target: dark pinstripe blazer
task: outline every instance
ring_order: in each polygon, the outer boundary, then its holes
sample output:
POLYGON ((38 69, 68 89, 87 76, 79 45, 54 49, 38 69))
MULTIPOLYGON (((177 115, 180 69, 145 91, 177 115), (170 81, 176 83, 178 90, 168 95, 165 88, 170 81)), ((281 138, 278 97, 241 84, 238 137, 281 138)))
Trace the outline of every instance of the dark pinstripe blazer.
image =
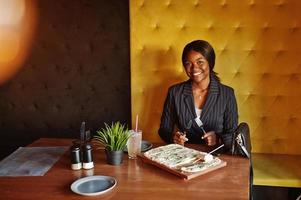
MULTIPOLYGON (((188 143, 201 143, 205 142, 201 138, 203 134, 201 128, 196 123, 194 119, 197 117, 195 111, 194 101, 192 91, 192 84, 191 80, 187 80, 187 81, 174 85, 169 88, 167 96, 164 105, 159 132, 160 137, 167 143, 172 143, 172 134, 175 127, 182 131, 186 131, 186 136, 189 140, 188 143), (190 119, 192 122, 192 126, 188 128, 190 119)), ((222 140, 226 147, 226 149, 230 147, 234 131, 237 127, 238 121, 237 105, 233 89, 218 82, 214 76, 210 76, 209 90, 208 95, 201 114, 200 119, 203 123, 203 127, 207 133, 207 131, 214 131, 222 140)))

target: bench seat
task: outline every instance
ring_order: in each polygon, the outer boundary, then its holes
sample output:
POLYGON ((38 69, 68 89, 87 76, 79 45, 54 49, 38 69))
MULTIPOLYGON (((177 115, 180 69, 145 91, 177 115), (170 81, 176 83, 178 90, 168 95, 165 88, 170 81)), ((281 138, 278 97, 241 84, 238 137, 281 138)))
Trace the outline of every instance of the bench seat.
POLYGON ((294 187, 301 188, 301 155, 290 155, 274 154, 252 153, 252 157, 254 174, 253 185, 268 186, 290 187, 294 187))

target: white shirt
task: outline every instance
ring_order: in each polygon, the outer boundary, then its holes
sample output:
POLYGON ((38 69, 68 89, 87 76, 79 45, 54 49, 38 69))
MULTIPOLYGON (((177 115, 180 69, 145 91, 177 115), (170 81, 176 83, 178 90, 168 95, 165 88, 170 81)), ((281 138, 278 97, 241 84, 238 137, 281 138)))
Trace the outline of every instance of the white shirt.
POLYGON ((202 110, 203 109, 200 109, 196 107, 195 106, 195 111, 198 119, 200 117, 202 110))

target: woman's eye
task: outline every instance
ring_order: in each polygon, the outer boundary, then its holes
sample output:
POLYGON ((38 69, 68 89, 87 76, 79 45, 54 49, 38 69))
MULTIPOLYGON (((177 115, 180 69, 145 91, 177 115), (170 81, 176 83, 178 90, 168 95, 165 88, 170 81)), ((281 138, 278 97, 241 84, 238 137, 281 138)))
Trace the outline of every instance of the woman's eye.
POLYGON ((197 61, 198 66, 199 65, 203 65, 203 61, 197 61))

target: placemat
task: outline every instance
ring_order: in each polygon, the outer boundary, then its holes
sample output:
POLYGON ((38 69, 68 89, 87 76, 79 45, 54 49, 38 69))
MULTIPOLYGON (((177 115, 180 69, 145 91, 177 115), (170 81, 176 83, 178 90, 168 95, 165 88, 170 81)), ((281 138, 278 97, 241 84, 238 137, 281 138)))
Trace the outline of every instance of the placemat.
POLYGON ((69 147, 63 146, 58 146, 56 147, 21 147, 0 162, 0 176, 43 176, 54 164, 60 157, 69 147))

